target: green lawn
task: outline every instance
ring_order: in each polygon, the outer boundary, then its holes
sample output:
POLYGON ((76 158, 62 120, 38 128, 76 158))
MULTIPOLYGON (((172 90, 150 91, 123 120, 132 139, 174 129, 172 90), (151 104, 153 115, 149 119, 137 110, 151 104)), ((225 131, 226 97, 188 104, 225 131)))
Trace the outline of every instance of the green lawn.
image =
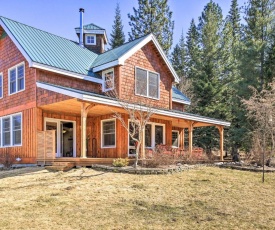
POLYGON ((275 229, 275 173, 266 174, 266 183, 261 183, 261 174, 257 173, 209 167, 203 167, 198 169, 170 175, 133 175, 95 171, 87 168, 55 173, 46 171, 42 168, 30 168, 7 171, 0 171, 0 229, 275 229))

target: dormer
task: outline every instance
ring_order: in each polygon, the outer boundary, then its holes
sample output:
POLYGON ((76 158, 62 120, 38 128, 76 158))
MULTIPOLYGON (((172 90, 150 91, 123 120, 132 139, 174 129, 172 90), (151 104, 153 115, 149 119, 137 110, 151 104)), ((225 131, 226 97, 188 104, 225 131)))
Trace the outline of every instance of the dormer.
POLYGON ((80 9, 80 27, 75 28, 76 33, 79 39, 80 46, 82 44, 88 49, 95 53, 99 54, 104 53, 105 49, 105 46, 108 42, 106 34, 106 30, 92 23, 82 26, 83 24, 83 17, 84 9, 80 9))

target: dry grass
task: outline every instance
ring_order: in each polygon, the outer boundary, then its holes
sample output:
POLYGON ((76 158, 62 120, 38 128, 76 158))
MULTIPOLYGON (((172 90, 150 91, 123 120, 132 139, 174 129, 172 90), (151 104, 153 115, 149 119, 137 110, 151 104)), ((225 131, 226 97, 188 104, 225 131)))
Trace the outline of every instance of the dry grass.
POLYGON ((98 172, 91 169, 74 169, 65 173, 57 173, 49 172, 41 168, 28 168, 9 171, 0 171, 0 229, 145 229, 274 229, 275 223, 275 174, 266 174, 266 184, 261 184, 261 174, 215 168, 202 168, 171 175, 134 175, 98 172))

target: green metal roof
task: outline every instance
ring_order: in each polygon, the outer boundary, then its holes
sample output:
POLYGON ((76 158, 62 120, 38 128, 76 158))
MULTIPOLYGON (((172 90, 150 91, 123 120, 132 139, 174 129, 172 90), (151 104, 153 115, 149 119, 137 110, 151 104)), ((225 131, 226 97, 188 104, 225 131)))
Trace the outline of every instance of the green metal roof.
POLYGON ((132 48, 147 37, 147 36, 151 36, 150 35, 146 35, 130 42, 124 44, 118 47, 107 51, 102 54, 98 55, 98 56, 95 60, 92 65, 92 67, 96 67, 110 62, 114 61, 118 59, 126 53, 132 48))
MULTIPOLYGON (((106 30, 92 23, 88 24, 83 26, 84 30, 106 30)), ((80 29, 80 27, 76 27, 75 29, 80 29)))
POLYGON ((99 77, 90 70, 91 65, 98 55, 89 50, 78 45, 78 43, 72 41, 32 27, 9 19, 4 17, 0 16, 0 19, 22 48, 33 62, 40 63, 48 66, 57 68, 79 74, 96 77, 99 77))
POLYGON ((172 86, 172 99, 175 99, 183 102, 184 103, 189 104, 191 103, 190 99, 179 90, 174 86, 172 86))
MULTIPOLYGON (((92 71, 92 68, 100 66, 117 60, 149 36, 150 34, 139 38, 133 41, 124 44, 119 47, 110 50, 98 55, 84 47, 79 46, 79 44, 75 42, 53 34, 35 28, 15 21, 4 17, 0 16, 0 23, 8 30, 8 34, 12 34, 12 39, 15 39, 19 45, 25 52, 28 57, 27 59, 35 63, 41 64, 70 72, 93 77, 100 78, 102 77, 92 71)), ((84 29, 96 29, 105 30, 92 23, 84 26, 84 29)))

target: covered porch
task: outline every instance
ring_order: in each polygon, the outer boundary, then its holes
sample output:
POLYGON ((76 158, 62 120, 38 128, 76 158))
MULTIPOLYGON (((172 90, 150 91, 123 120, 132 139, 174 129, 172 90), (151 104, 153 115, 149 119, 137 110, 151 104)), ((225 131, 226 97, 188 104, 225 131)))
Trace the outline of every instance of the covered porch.
MULTIPOLYGON (((103 144, 103 127, 104 121, 109 121, 113 120, 113 115, 115 111, 121 113, 124 120, 128 121, 128 114, 126 114, 124 109, 115 104, 109 104, 113 101, 103 104, 99 99, 97 103, 86 98, 74 98, 42 106, 39 109, 38 119, 40 128, 38 132, 44 133, 44 136, 48 135, 50 141, 44 139, 44 144, 40 142, 43 140, 38 136, 38 153, 37 162, 40 164, 51 164, 54 162, 72 162, 76 165, 87 166, 94 164, 111 164, 114 158, 134 157, 131 151, 134 147, 130 143, 127 131, 118 120, 115 121, 114 130, 115 136, 114 141, 114 145, 105 147, 103 144), (49 145, 45 146, 46 141, 49 145)), ((207 126, 215 126, 220 135, 220 160, 223 161, 224 152, 223 148, 224 128, 228 123, 220 121, 181 112, 164 110, 156 110, 149 123, 151 132, 148 131, 151 140, 149 148, 153 148, 157 144, 173 145, 174 138, 172 134, 178 133, 178 148, 187 150, 191 154, 193 151, 193 133, 194 129, 207 126), (188 129, 188 145, 184 146, 184 130, 188 129), (160 130, 158 134, 162 140, 156 139, 156 130, 160 130)))

